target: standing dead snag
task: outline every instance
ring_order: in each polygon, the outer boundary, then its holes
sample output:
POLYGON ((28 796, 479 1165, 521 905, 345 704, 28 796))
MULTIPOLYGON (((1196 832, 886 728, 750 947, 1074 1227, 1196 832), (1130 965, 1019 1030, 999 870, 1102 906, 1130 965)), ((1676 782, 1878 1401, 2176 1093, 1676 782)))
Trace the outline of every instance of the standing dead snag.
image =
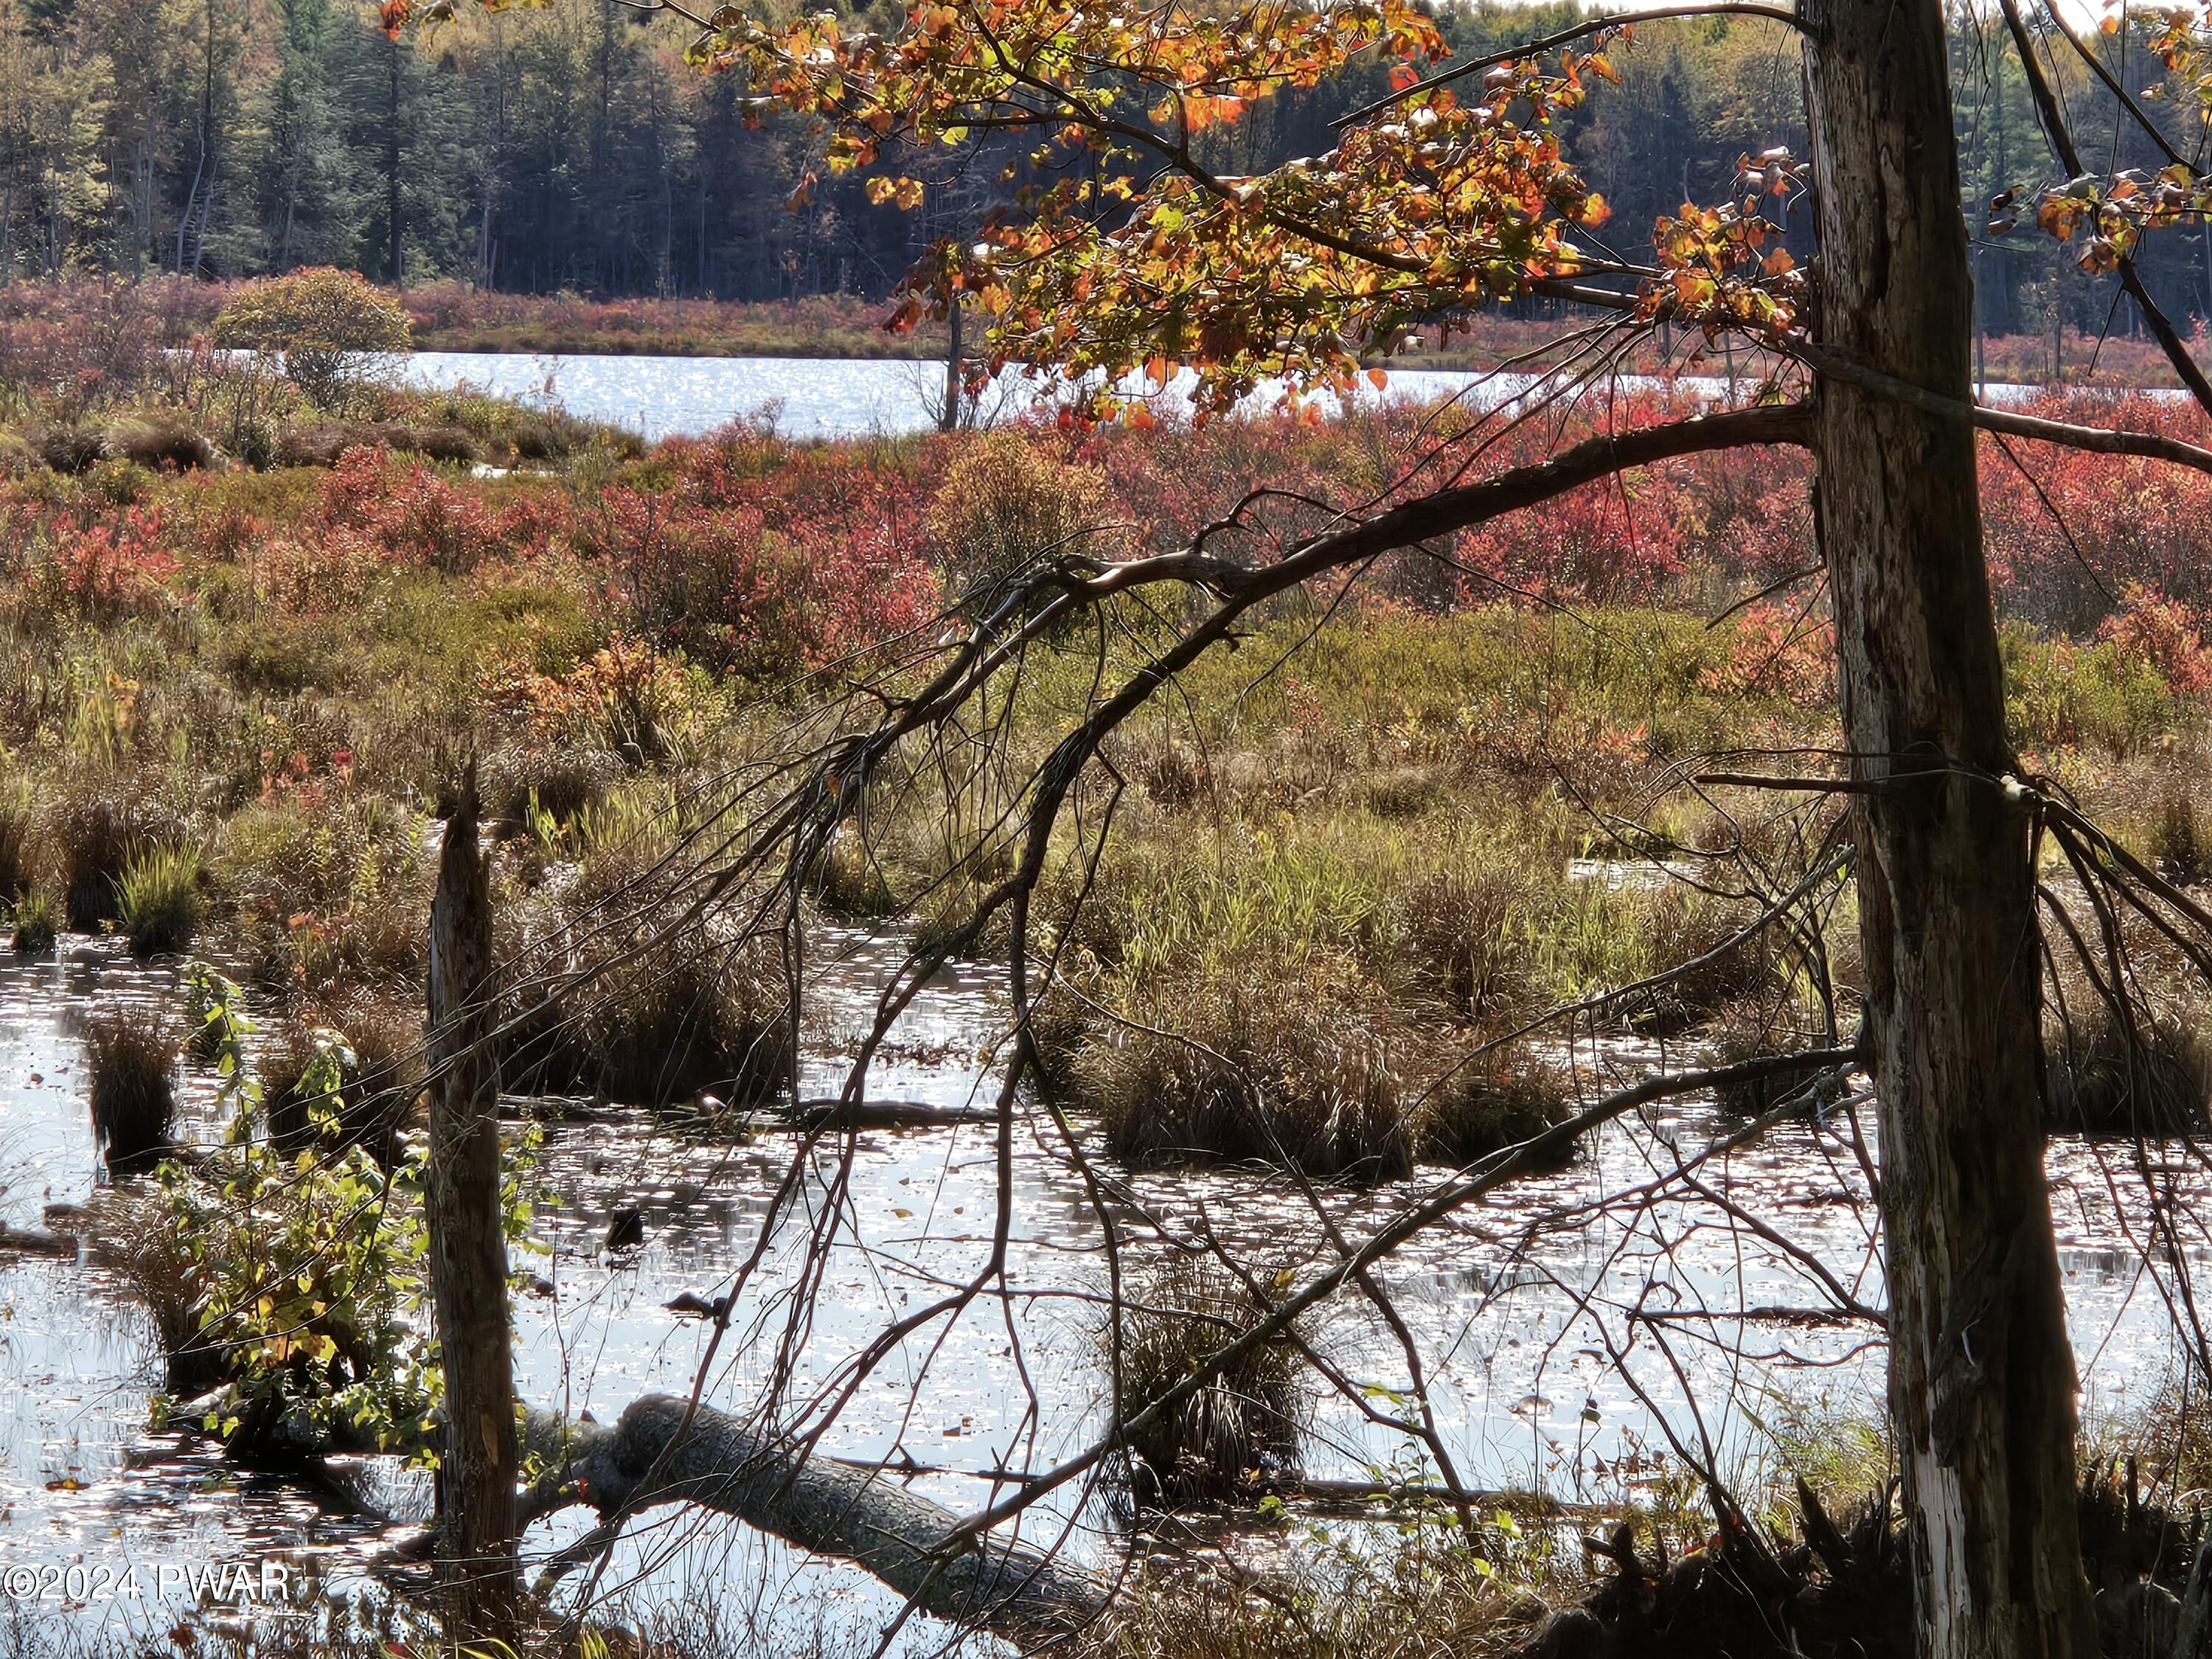
POLYGON ((437 1328, 444 1374, 447 1434, 438 1494, 441 1526, 439 1559, 464 1636, 495 1638, 512 1633, 516 1597, 516 1490, 520 1465, 506 1291, 507 1266, 502 1224, 495 1054, 489 1038, 494 1022, 490 900, 477 830, 479 803, 472 766, 445 832, 432 915, 428 1050, 431 1084, 426 1206, 437 1328))
POLYGON ((1820 246, 1822 343, 1826 351, 1954 402, 1943 414, 1840 377, 1824 380, 1815 419, 1816 522, 1834 596, 1844 727, 1861 781, 1853 819, 1867 986, 1865 1045, 1881 1103, 1882 1205, 1891 1304, 1891 1402, 1910 1519, 1920 1650, 1926 1659, 2087 1659, 2098 1644, 2075 1524, 2074 1379, 2043 1160, 2038 960, 2032 826, 2006 730, 2003 684, 1981 532, 1972 424, 1969 277, 1941 14, 1936 0, 1808 0, 1803 12, 1820 246))

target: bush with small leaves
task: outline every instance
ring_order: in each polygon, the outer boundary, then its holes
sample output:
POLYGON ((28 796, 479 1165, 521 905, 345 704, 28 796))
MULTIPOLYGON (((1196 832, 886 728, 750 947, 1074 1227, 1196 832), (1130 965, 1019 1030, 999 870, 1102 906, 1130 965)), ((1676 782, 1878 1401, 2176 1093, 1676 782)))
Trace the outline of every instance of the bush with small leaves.
POLYGON ((945 569, 963 611, 975 616, 986 612, 996 604, 1011 581, 1035 562, 1057 556, 1103 555, 1115 517, 1105 475, 1097 469, 1060 457, 1047 437, 1006 428, 988 433, 965 447, 948 468, 930 504, 926 526, 927 544, 945 569))
POLYGON ((254 351, 279 362, 285 375, 319 406, 330 407, 379 357, 405 349, 409 341, 409 314, 397 301, 356 273, 314 267, 247 284, 225 306, 214 322, 214 338, 220 346, 254 351))

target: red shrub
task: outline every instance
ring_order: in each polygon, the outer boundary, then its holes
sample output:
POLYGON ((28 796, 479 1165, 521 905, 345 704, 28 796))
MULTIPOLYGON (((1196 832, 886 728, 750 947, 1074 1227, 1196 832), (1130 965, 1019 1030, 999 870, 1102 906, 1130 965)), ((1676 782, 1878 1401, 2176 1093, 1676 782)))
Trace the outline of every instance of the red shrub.
POLYGON ((579 519, 577 550, 603 568, 606 581, 640 629, 709 665, 747 678, 770 679, 830 663, 925 622, 934 611, 937 586, 925 564, 878 527, 830 519, 772 528, 762 507, 750 503, 704 506, 687 489, 653 493, 616 488, 579 519))
POLYGON ((131 507, 117 519, 81 529, 61 526, 54 544, 52 565, 52 576, 66 602, 79 613, 103 621, 169 598, 168 582, 179 562, 165 542, 163 523, 159 508, 131 507))
POLYGON ((314 520, 326 545, 341 548, 349 541, 371 548, 388 564, 404 568, 430 568, 449 574, 466 573, 504 550, 501 522, 477 494, 457 487, 419 461, 398 462, 381 449, 362 447, 345 451, 324 477, 314 520))
POLYGON ((2140 584, 2131 584, 2123 594, 2121 606, 2103 620, 2097 630, 2098 638, 2112 641, 2124 655, 2149 664, 2174 692, 2193 693, 2212 690, 2212 651, 2207 648, 2207 629, 2212 620, 2203 607, 2165 596, 2140 584))
MULTIPOLYGON (((2196 605, 2212 601, 2212 476, 2163 462, 2132 457, 2096 455, 2055 445, 1984 434, 1980 463, 1985 531, 1993 586, 2004 611, 2069 634, 2084 635, 2096 628, 2131 585, 2155 589, 2196 605)), ((2050 418, 2160 433, 2201 445, 2212 441, 2212 428, 2191 404, 2135 394, 2119 398, 2080 392, 2037 398, 2025 411, 2050 418)))

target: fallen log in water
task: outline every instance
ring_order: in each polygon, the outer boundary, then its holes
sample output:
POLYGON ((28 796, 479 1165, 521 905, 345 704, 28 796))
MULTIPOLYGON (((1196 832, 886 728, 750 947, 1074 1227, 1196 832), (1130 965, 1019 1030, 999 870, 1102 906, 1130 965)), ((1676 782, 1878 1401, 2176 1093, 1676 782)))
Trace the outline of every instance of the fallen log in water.
POLYGON ((725 1513, 817 1555, 850 1560, 935 1617, 1025 1639, 1049 1638, 1082 1630, 1106 1611, 1109 1589, 1098 1577, 1044 1552, 989 1538, 975 1542, 955 1537, 965 1517, 908 1489, 885 1474, 819 1457, 800 1461, 793 1449, 727 1413, 702 1405, 690 1411, 681 1397, 649 1395, 629 1405, 615 1425, 570 1425, 544 1413, 531 1414, 528 1446, 552 1470, 523 1502, 526 1519, 575 1502, 592 1505, 606 1528, 649 1506, 684 1501, 725 1513))
POLYGON ((986 1109, 942 1105, 911 1100, 876 1099, 854 1103, 835 1097, 814 1097, 747 1110, 710 1101, 658 1109, 623 1106, 578 1097, 531 1097, 503 1095, 499 1098, 501 1120, 597 1125, 629 1123, 646 1116, 681 1127, 707 1128, 734 1127, 757 1132, 805 1131, 824 1128, 873 1131, 996 1125, 996 1114, 986 1109))
POLYGON ((887 1130, 926 1127, 990 1126, 997 1123, 997 1114, 986 1109, 937 1105, 923 1102, 893 1100, 866 1100, 854 1103, 836 1097, 804 1099, 791 1106, 779 1109, 761 1126, 809 1129, 887 1130))
MULTIPOLYGON (((910 1491, 890 1472, 818 1455, 807 1458, 732 1415, 702 1404, 684 1426, 686 1401, 659 1394, 635 1401, 611 1427, 533 1409, 526 1413, 523 1453, 545 1472, 517 1501, 521 1526, 574 1504, 596 1509, 601 1526, 552 1562, 556 1576, 611 1540, 623 1522, 652 1506, 687 1502, 729 1516, 818 1556, 853 1562, 935 1617, 1027 1641, 1063 1637, 1085 1628, 1107 1611, 1109 1589, 1100 1577, 1049 1553, 994 1539, 954 1540, 967 1517, 910 1491)), ((259 1423, 249 1456, 262 1466, 299 1471, 337 1452, 405 1450, 404 1446, 366 1444, 343 1425, 319 1425, 295 1412, 259 1423)), ((237 1410, 236 1391, 228 1385, 179 1406, 169 1419, 179 1429, 197 1432, 237 1410)))
POLYGON ((73 1235, 34 1230, 17 1230, 0 1224, 0 1252, 76 1259, 79 1253, 79 1240, 73 1235))

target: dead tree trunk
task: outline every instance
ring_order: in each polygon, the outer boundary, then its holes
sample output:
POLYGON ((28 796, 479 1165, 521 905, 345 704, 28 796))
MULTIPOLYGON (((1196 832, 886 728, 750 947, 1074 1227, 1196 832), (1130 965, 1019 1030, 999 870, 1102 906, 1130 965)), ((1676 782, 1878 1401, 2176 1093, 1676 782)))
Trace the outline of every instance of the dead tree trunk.
POLYGON ((1109 1589, 1100 1577, 1051 1553, 990 1538, 949 1544, 964 1518, 879 1472, 842 1466, 819 1456, 799 1462, 793 1449, 710 1406, 696 1407, 686 1427, 686 1400, 653 1395, 633 1402, 613 1427, 564 1424, 557 1416, 532 1414, 532 1443, 550 1469, 530 1507, 542 1512, 581 1498, 611 1523, 659 1503, 690 1502, 725 1513, 816 1554, 852 1561, 933 1615, 1026 1642, 1067 1638, 1097 1620, 1107 1609, 1109 1589))
MULTIPOLYGON (((2096 1640, 2075 1519, 2074 1379, 2042 1158, 2039 980, 2029 816, 2015 791, 1978 511, 1974 438, 1970 424, 1830 378, 1816 415, 1817 524, 1836 605, 1845 732, 1869 792, 1857 798, 1855 833, 1868 998, 1866 1043, 1879 1095, 1892 1336, 1891 1395, 1915 1565, 1920 1651, 1929 1659, 2094 1659, 2096 1640)), ((1804 10, 1826 344, 1865 365, 1964 404, 1971 399, 1971 289, 1938 0, 1808 0, 1804 10)))
POLYGON ((961 292, 955 289, 951 294, 948 313, 948 348, 945 366, 944 402, 938 423, 941 431, 951 432, 958 430, 963 423, 963 322, 961 292))
POLYGON ((492 1025, 490 898, 477 834, 478 800, 472 767, 446 829, 432 917, 428 1056, 431 1085, 426 1206, 433 1291, 444 1378, 447 1432, 438 1487, 441 1575, 453 1589, 455 1615, 466 1638, 511 1637, 516 1590, 516 1488, 520 1467, 507 1297, 507 1264, 501 1191, 496 1063, 489 1038, 492 1025))

